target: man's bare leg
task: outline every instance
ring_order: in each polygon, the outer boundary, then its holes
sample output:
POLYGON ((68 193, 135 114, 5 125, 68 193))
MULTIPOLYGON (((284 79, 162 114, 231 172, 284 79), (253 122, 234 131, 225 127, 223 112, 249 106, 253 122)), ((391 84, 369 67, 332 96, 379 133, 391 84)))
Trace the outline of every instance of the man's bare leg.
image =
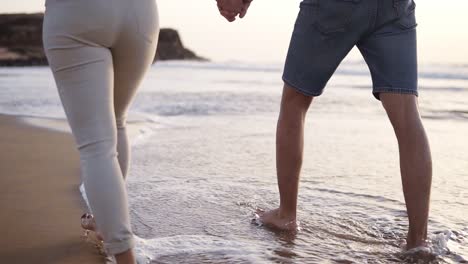
POLYGON ((407 249, 413 248, 424 245, 427 238, 427 229, 429 210, 432 175, 432 165, 430 149, 427 137, 419 114, 417 98, 413 95, 406 95, 383 93, 380 96, 382 103, 394 128, 398 141, 400 157, 400 167, 404 193, 409 221, 409 228, 407 240, 407 249))
POLYGON ((302 94, 298 92, 293 88, 286 85, 284 86, 281 107, 277 128, 276 151, 277 172, 278 184, 280 195, 280 208, 266 212, 257 212, 260 216, 260 221, 265 225, 274 229, 287 230, 296 230, 297 226, 296 219, 298 190, 301 167, 302 167, 305 117, 313 98, 302 94))

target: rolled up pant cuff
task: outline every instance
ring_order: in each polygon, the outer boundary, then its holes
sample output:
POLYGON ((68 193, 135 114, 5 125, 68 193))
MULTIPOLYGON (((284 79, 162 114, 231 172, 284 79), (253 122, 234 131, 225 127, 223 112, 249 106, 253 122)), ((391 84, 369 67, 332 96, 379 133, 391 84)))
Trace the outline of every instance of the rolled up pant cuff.
POLYGON ((135 247, 135 241, 133 237, 132 238, 125 240, 117 242, 108 243, 104 243, 104 246, 106 250, 109 255, 114 255, 118 254, 123 253, 135 247))

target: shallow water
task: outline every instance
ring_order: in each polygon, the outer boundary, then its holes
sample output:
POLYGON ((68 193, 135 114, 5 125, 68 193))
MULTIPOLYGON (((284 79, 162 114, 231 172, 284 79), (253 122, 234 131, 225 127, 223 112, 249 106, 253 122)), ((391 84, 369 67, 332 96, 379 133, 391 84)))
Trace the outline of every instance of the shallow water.
MULTIPOLYGON (((295 235, 274 233, 251 223, 256 208, 274 208, 278 202, 274 157, 275 128, 281 90, 281 65, 258 65, 172 62, 159 64, 152 68, 132 108, 131 121, 138 139, 134 145, 131 169, 128 184, 134 230, 139 237, 138 254, 151 257, 154 263, 391 263, 410 262, 402 253, 401 247, 407 227, 406 214, 400 181, 396 140, 380 104, 371 96, 368 72, 360 63, 347 62, 338 71, 323 96, 314 101, 307 119, 305 157, 300 191, 299 214, 302 230, 295 235)), ((435 258, 431 263, 459 263, 468 260, 468 164, 466 156, 468 149, 468 66, 421 66, 421 111, 430 138, 434 162, 434 178, 429 232, 435 258)), ((0 69, 0 112, 45 117, 64 117, 47 68, 24 69, 0 69)), ((430 262, 419 259, 420 264, 430 262)))

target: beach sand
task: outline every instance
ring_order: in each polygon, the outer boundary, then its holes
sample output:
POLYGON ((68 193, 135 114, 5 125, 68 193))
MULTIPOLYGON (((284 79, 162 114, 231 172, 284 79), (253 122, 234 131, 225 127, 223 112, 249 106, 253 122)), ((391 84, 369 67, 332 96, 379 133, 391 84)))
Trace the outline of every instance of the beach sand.
POLYGON ((79 173, 79 159, 70 134, 52 131, 31 126, 24 123, 17 117, 0 115, 0 197, 2 238, 0 240, 0 263, 48 263, 104 263, 104 258, 98 252, 92 243, 86 242, 81 236, 80 217, 84 211, 85 205, 80 195, 78 188, 80 180, 79 173))

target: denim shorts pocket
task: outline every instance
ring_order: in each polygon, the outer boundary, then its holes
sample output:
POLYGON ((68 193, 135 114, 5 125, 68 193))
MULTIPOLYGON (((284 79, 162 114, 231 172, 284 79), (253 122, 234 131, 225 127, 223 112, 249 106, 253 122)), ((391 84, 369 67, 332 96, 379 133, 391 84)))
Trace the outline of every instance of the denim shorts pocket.
POLYGON ((353 16, 361 1, 362 0, 316 0, 317 4, 317 17, 316 26, 318 30, 324 34, 329 34, 341 32, 345 32, 353 17, 353 16))
POLYGON ((155 0, 140 0, 132 4, 133 9, 134 13, 134 17, 136 22, 137 32, 140 35, 146 40, 151 43, 155 41, 157 38, 156 34, 158 33, 159 23, 158 16, 158 12, 155 0))
POLYGON ((305 0, 301 2, 300 7, 300 11, 296 20, 295 25, 294 33, 292 34, 299 35, 304 34, 311 27, 315 21, 316 13, 317 0, 305 0))
POLYGON ((398 19, 396 23, 400 28, 405 29, 411 29, 416 27, 417 25, 415 13, 416 5, 414 1, 412 0, 394 0, 394 5, 396 13, 398 17, 398 19))

